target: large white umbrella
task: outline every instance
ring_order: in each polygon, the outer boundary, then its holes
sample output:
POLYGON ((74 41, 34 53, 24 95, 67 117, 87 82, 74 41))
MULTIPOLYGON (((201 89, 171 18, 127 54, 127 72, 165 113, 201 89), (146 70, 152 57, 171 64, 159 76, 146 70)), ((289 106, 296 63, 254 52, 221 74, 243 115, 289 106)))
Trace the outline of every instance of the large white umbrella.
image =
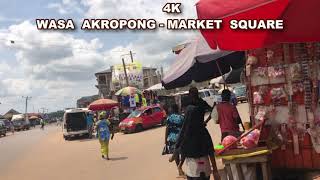
POLYGON ((175 61, 171 66, 165 77, 161 80, 163 85, 166 89, 171 89, 185 86, 189 84, 194 80, 196 82, 200 82, 214 78, 222 75, 228 73, 232 69, 237 69, 244 66, 244 52, 222 51, 218 49, 214 50, 209 47, 207 43, 202 36, 198 36, 198 38, 192 40, 190 44, 180 52, 175 61))

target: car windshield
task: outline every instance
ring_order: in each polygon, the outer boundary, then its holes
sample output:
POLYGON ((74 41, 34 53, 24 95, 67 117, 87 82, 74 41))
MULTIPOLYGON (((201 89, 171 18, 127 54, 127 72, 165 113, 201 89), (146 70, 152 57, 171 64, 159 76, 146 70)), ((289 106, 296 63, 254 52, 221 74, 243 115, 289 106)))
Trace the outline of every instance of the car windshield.
POLYGON ((129 118, 139 117, 142 111, 140 110, 136 110, 132 112, 128 117, 129 118))
POLYGON ((234 90, 234 93, 238 96, 247 94, 246 93, 246 88, 244 87, 236 87, 234 90))

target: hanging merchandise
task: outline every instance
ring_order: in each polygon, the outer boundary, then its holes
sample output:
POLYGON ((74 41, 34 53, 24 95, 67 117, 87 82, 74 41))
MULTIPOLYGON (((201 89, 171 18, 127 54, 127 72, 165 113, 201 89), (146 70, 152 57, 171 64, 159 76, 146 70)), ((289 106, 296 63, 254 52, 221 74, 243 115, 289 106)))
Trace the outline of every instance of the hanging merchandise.
POLYGON ((287 94, 284 89, 284 87, 280 87, 278 88, 272 88, 270 92, 271 94, 271 98, 274 104, 277 105, 281 104, 281 100, 284 99, 288 98, 287 97, 287 94))
POLYGON ((267 107, 264 107, 262 106, 258 108, 258 111, 255 117, 256 120, 262 121, 266 118, 267 112, 268 112, 267 107))
POLYGON ((251 75, 251 70, 252 66, 256 65, 258 62, 258 60, 256 56, 252 55, 248 55, 246 66, 246 75, 247 77, 251 75))
POLYGON ((292 63, 289 67, 290 75, 291 77, 290 78, 295 81, 298 80, 302 79, 301 78, 301 68, 299 64, 297 63, 293 64, 292 63))
POLYGON ((285 71, 283 66, 279 65, 277 66, 268 67, 268 76, 271 78, 279 78, 284 76, 285 75, 285 71))
POLYGON ((304 92, 304 84, 302 83, 296 83, 292 85, 293 94, 302 93, 304 92))
POLYGON ((254 70, 257 75, 262 78, 264 78, 268 77, 268 68, 264 67, 258 67, 258 68, 254 70))
POLYGON ((320 135, 319 137, 320 131, 320 126, 315 126, 311 128, 310 128, 307 130, 309 134, 310 135, 314 150, 318 153, 320 153, 320 135))
POLYGON ((257 104, 255 105, 259 104, 263 104, 264 102, 261 92, 257 91, 258 92, 254 92, 253 95, 253 104, 257 104))

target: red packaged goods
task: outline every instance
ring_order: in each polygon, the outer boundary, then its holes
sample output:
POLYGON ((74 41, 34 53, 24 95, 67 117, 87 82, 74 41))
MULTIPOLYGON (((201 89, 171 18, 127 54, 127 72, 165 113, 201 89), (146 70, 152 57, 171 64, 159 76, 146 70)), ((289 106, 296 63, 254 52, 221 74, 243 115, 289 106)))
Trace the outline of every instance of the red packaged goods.
POLYGON ((258 143, 260 135, 260 131, 256 129, 254 130, 245 137, 242 140, 241 138, 241 143, 244 148, 247 149, 256 147, 258 143))
MULTIPOLYGON (((227 136, 223 139, 222 144, 225 148, 226 147, 230 144, 231 144, 236 141, 237 141, 237 138, 233 136, 229 135, 230 136, 227 136)), ((235 143, 234 145, 229 148, 229 149, 233 149, 237 148, 237 144, 235 143)))

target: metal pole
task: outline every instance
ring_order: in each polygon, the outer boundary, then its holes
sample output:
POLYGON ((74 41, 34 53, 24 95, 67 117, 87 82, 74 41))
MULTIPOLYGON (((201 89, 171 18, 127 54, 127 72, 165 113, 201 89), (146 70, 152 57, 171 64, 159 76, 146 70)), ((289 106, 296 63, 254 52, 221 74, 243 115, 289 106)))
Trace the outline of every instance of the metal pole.
POLYGON ((226 81, 224 75, 223 73, 222 75, 222 72, 218 62, 215 60, 217 66, 220 74, 221 75, 224 82, 224 90, 226 87, 226 81))
POLYGON ((127 74, 126 67, 124 60, 124 58, 122 58, 122 61, 125 75, 126 81, 127 86, 129 86, 129 82, 127 74))
POLYGON ((131 62, 133 63, 133 54, 131 50, 130 51, 131 62))
POLYGON ((28 120, 27 112, 28 104, 28 100, 32 98, 33 97, 25 96, 27 97, 22 97, 26 99, 25 102, 25 120, 28 120))

